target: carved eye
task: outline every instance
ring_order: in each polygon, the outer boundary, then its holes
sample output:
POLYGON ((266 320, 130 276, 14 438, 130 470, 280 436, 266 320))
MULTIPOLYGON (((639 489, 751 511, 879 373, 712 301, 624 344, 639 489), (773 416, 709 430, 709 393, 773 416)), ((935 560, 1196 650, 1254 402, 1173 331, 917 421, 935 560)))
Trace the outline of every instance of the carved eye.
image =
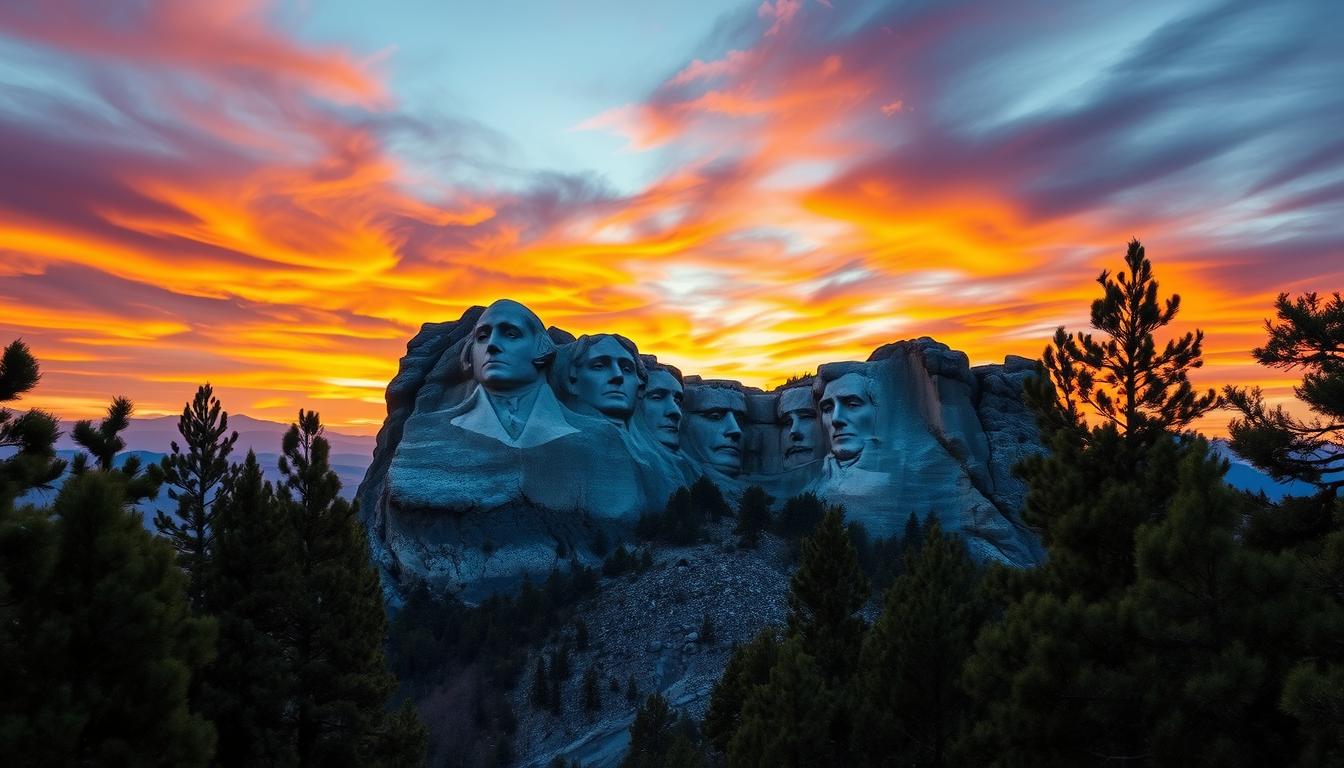
POLYGON ((673 399, 675 403, 679 406, 683 403, 684 395, 680 392, 675 392, 673 395, 673 399))
POLYGON ((824 400, 819 403, 819 408, 822 413, 828 414, 833 412, 834 408, 834 401, 827 399, 829 400, 824 400))
POLYGON ((622 372, 626 374, 630 374, 634 372, 634 367, 632 363, 625 360, 621 360, 619 365, 622 372))
POLYGON ((701 412, 701 415, 707 419, 714 421, 719 421, 723 419, 728 412, 727 409, 710 409, 701 412))
POLYGON ((847 407, 854 408, 861 407, 864 403, 863 399, 857 396, 850 396, 845 398, 844 399, 844 403, 847 407))
POLYGON ((661 390, 654 390, 646 395, 646 400, 657 401, 665 400, 666 393, 661 390))
POLYGON ((522 335, 520 330, 513 328, 509 328, 505 330, 505 334, 508 338, 513 339, 519 339, 522 335))
POLYGON ((483 327, 476 330, 475 339, 476 341, 481 342, 487 341, 489 337, 489 327, 483 327))

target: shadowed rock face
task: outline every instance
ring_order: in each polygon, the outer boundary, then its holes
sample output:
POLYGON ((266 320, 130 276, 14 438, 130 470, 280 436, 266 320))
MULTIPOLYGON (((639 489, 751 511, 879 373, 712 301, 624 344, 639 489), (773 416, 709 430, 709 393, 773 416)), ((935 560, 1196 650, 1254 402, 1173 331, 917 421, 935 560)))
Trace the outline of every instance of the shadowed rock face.
POLYGON ((767 393, 732 381, 675 375, 624 337, 601 335, 579 339, 543 324, 528 308, 505 299, 485 309, 473 307, 456 322, 426 324, 412 340, 387 391, 388 414, 358 497, 390 599, 397 600, 398 587, 418 578, 464 591, 468 599, 517 582, 523 574, 544 575, 562 555, 595 565, 617 541, 628 538, 641 513, 661 510, 672 491, 707 474, 731 499, 750 485, 762 485, 778 503, 809 490, 844 508, 876 538, 900 534, 909 516, 937 516, 945 530, 961 532, 976 559, 1028 566, 1041 562, 1042 547, 1018 519, 1026 488, 1010 474, 1012 465, 1029 452, 1041 450, 1032 417, 1020 401, 1022 380, 1032 372, 1032 362, 1021 357, 972 370, 965 355, 927 338, 885 345, 864 362, 823 363, 812 381, 767 393))

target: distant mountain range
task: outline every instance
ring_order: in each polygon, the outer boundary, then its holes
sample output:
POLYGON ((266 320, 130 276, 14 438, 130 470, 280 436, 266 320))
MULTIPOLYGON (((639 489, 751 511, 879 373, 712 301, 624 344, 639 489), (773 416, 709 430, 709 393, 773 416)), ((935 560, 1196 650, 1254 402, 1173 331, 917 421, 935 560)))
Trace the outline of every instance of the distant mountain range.
MULTIPOLYGON (((281 481, 278 465, 283 437, 290 425, 257 419, 239 414, 229 414, 228 429, 239 432, 239 438, 229 459, 240 462, 249 450, 254 451, 267 478, 276 484, 281 481)), ((117 457, 118 464, 134 454, 143 464, 157 463, 170 452, 172 441, 183 442, 177 427, 177 415, 143 419, 132 419, 128 428, 120 434, 126 442, 126 450, 117 457)), ((351 500, 371 460, 376 441, 374 437, 343 434, 325 431, 324 436, 331 446, 330 462, 342 482, 341 496, 351 500)), ((176 504, 163 488, 154 501, 137 505, 143 513, 146 528, 154 531, 152 520, 156 511, 174 510, 176 504)), ((57 442, 57 454, 67 461, 82 450, 70 436, 75 422, 61 422, 62 435, 57 442)), ((19 499, 20 503, 48 504, 52 499, 65 478, 60 478, 53 489, 29 492, 19 499)))
MULTIPOLYGON (((229 414, 228 428, 240 434, 235 449, 241 459, 250 448, 259 455, 265 453, 280 454, 283 436, 290 425, 257 419, 241 414, 229 414)), ((121 435, 126 442, 128 451, 144 451, 168 453, 172 440, 182 441, 177 428, 179 416, 165 416, 153 418, 132 419, 129 426, 121 435)), ((346 454, 362 456, 365 466, 371 461, 375 442, 375 437, 340 434, 329 430, 323 433, 330 445, 332 454, 346 454)), ((75 422, 67 421, 60 424, 63 433, 56 446, 58 450, 79 450, 70 437, 75 422)))
MULTIPOLYGON (((253 418, 240 414, 230 414, 229 428, 240 433, 232 458, 240 462, 248 450, 254 451, 268 479, 279 482, 278 462, 283 436, 290 425, 253 418)), ((143 463, 156 463, 169 452, 172 440, 182 441, 177 426, 177 415, 133 420, 122 435, 127 444, 126 452, 119 455, 119 461, 130 454, 138 455, 143 463)), ((331 445, 331 462, 342 483, 342 496, 352 498, 371 460, 376 440, 371 436, 350 435, 326 431, 324 435, 331 445)), ((1314 490, 1304 482, 1279 483, 1232 452, 1224 440, 1213 440, 1214 449, 1230 462, 1226 480, 1234 487, 1252 492, 1263 492, 1275 502, 1287 495, 1307 495, 1314 490)), ((63 433, 57 444, 58 455, 68 460, 80 450, 70 437, 74 422, 62 422, 63 433)), ((164 490, 154 503, 140 506, 145 510, 148 525, 155 509, 169 510, 175 505, 164 490)), ((55 490, 29 492, 20 502, 49 503, 55 490)))

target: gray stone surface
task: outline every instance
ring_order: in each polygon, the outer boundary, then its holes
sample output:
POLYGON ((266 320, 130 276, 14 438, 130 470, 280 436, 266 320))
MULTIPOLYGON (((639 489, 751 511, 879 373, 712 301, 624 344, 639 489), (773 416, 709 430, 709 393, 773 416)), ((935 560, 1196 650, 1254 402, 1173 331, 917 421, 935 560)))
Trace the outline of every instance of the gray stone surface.
MULTIPOLYGON (((511 694, 518 723, 514 744, 519 766, 546 768, 557 757, 591 768, 615 768, 625 754, 636 706, 624 698, 626 680, 633 675, 642 697, 658 692, 676 709, 700 720, 705 714, 713 684, 722 673, 734 643, 745 643, 766 625, 782 626, 787 615, 787 590, 791 568, 785 543, 766 535, 758 549, 727 551, 720 543, 658 550, 655 566, 645 573, 603 579, 598 594, 580 605, 577 613, 589 629, 590 649, 579 653, 567 633, 532 651, 523 669, 534 669, 537 656, 550 654, 564 641, 571 650, 572 678, 560 689, 564 702, 559 716, 528 702, 528 684, 519 684, 511 694), (581 678, 589 667, 598 670, 603 705, 597 713, 583 709, 581 678), (714 638, 705 642, 698 631, 706 614, 714 621, 714 638), (620 692, 610 692, 609 680, 616 679, 620 692)), ((731 520, 710 529, 711 539, 731 540, 731 520)))
MULTIPOLYGON (((1033 421, 1021 401, 1021 385, 1035 363, 1022 357, 972 369, 965 355, 927 337, 884 345, 865 362, 823 363, 811 387, 814 406, 837 374, 853 372, 871 398, 861 452, 850 451, 825 417, 807 422, 814 455, 784 459, 797 423, 783 417, 781 394, 687 374, 679 443, 655 431, 642 406, 603 409, 576 402, 574 362, 591 361, 595 370, 585 369, 591 399, 631 388, 632 369, 611 365, 596 371, 604 356, 591 354, 569 334, 550 327, 542 336, 540 320, 520 306, 503 300, 487 311, 475 306, 454 322, 426 324, 410 342, 387 392, 388 414, 358 496, 390 601, 397 602, 399 587, 417 578, 461 591, 469 599, 515 582, 525 573, 543 576, 559 551, 573 552, 582 562, 597 563, 606 547, 628 538, 641 513, 661 510, 671 492, 705 474, 716 481, 731 501, 752 483, 763 486, 778 503, 807 490, 841 505, 875 537, 900 534, 909 515, 937 517, 945 529, 962 534, 976 559, 1029 567, 1043 557, 1038 541, 1019 519, 1025 488, 1010 472, 1015 461, 1040 448, 1033 421), (531 335, 497 336, 511 316, 531 335)), ((620 339, 637 365, 642 399, 648 361, 630 340, 620 339)), ((785 402, 790 411, 799 404, 797 384, 785 402)))

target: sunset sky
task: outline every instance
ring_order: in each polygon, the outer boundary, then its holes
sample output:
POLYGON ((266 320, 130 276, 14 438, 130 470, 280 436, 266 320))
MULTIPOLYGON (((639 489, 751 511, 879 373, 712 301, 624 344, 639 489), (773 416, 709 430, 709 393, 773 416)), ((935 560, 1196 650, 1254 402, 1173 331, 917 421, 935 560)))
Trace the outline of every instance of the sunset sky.
MULTIPOLYGON (((97 415, 117 393, 133 397, 140 417, 178 412, 200 382, 212 381, 228 410, 284 422, 313 407, 335 431, 372 434, 384 418, 383 390, 420 323, 456 319, 469 306, 511 296, 571 333, 617 331, 684 370, 768 387, 828 360, 861 359, 882 342, 928 335, 966 352, 974 364, 1039 353, 1056 325, 1084 329, 1098 271, 1119 268, 1128 238, 1144 241, 1164 291, 1182 294, 1179 330, 1204 329, 1207 359, 1196 384, 1258 383, 1282 399, 1298 375, 1262 370, 1249 359, 1277 294, 1344 289, 1344 2, 864 2, 815 0, 636 2, 190 2, 45 0, 0 3, 0 344, 22 336, 44 366, 40 389, 22 401, 72 419, 97 415)), ((1203 425, 1216 434, 1229 417, 1221 413, 1203 425)))

